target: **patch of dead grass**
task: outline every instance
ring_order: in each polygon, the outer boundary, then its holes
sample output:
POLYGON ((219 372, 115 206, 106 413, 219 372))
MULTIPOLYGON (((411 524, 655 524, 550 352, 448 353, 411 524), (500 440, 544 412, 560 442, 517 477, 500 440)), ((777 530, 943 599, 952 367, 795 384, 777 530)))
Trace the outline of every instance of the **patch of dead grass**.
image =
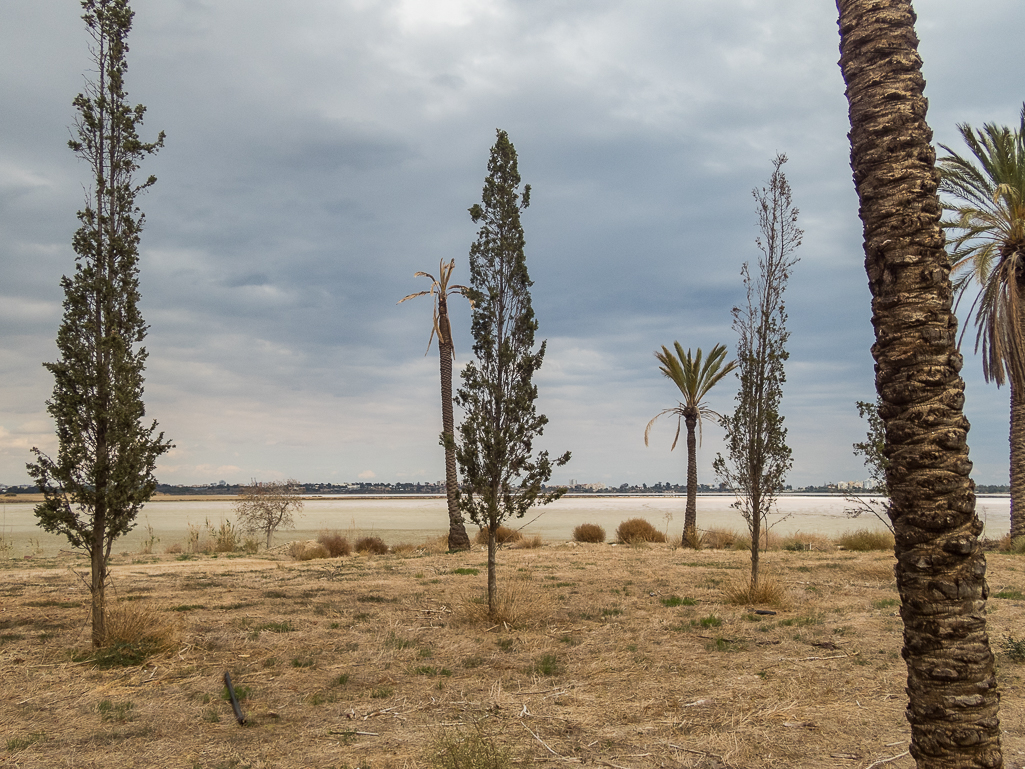
MULTIPOLYGON (((816 769, 825 765, 866 766, 901 752, 910 732, 904 718, 906 669, 900 657, 902 626, 893 604, 892 557, 879 553, 773 551, 762 555, 762 573, 782 582, 793 602, 769 615, 723 601, 723 586, 748 575, 749 554, 735 551, 550 545, 540 550, 503 550, 499 566, 499 591, 522 588, 542 603, 526 600, 528 619, 510 628, 463 616, 464 597, 484 587, 486 553, 439 553, 298 563, 279 550, 252 558, 154 556, 153 563, 115 556, 111 565, 125 607, 142 607, 180 625, 180 642, 149 663, 107 670, 69 663, 69 653, 88 642, 88 592, 68 569, 73 557, 6 565, 0 584, 3 611, 0 629, 0 697, 12 704, 5 713, 5 735, 18 744, 17 765, 34 769, 68 764, 132 766, 144 769, 200 763, 205 766, 428 766, 425 748, 441 730, 483 723, 496 747, 510 751, 520 766, 558 760, 553 753, 593 766, 774 769, 816 769), (239 729, 222 694, 225 670, 246 694, 242 707, 253 728, 239 729), (134 703, 131 728, 100 723, 96 708, 102 700, 134 703)), ((995 553, 987 555, 990 583, 1025 592, 1020 557, 995 553)), ((993 600, 988 620, 991 639, 1019 635, 1019 615, 1008 600, 993 600)), ((1000 713, 1008 724, 1025 719, 1025 704, 1005 696, 1000 713)), ((1011 728, 1004 733, 1005 753, 1025 751, 1025 734, 1011 728)), ((1002 656, 1001 677, 1014 675, 1017 668, 1002 656)), ((903 758, 887 766, 910 769, 914 762, 903 758)))
POLYGON ((497 607, 494 615, 490 614, 486 591, 462 598, 456 607, 454 619, 466 625, 488 628, 499 626, 511 629, 533 628, 544 624, 550 619, 555 602, 550 592, 543 591, 529 581, 521 579, 499 580, 497 590, 497 607))

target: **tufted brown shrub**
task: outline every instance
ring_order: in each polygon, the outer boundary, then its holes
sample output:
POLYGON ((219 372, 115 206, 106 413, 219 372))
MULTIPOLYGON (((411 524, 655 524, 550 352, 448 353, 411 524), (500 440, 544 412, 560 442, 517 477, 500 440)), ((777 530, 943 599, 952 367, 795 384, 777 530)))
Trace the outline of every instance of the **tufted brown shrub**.
POLYGON ((619 541, 628 544, 634 544, 644 542, 662 543, 666 541, 665 535, 660 532, 650 523, 644 519, 636 518, 622 522, 617 529, 617 537, 619 541))
POLYGON ((578 526, 573 530, 573 540, 577 542, 596 543, 601 543, 605 541, 606 537, 606 533, 603 527, 595 524, 586 523, 578 526))

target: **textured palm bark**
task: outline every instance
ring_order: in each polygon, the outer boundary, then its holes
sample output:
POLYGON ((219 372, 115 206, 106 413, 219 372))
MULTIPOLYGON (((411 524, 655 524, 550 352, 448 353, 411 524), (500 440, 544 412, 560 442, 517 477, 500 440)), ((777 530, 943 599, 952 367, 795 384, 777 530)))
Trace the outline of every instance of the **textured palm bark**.
MULTIPOLYGON (((1010 488, 1010 533, 1012 538, 1025 536, 1025 389, 1015 386, 1013 375, 1008 377, 1010 392, 1010 466, 1009 470, 1010 488)), ((1025 287, 1020 280, 1017 286, 1018 294, 1018 322, 1020 327, 1025 329, 1025 287)))
POLYGON ((697 465, 696 458, 696 446, 695 431, 697 423, 697 415, 688 414, 685 419, 687 431, 687 450, 688 462, 687 485, 687 498, 684 529, 682 540, 682 547, 697 547, 698 542, 696 526, 697 465))
POLYGON ((872 296, 877 386, 886 430, 893 522, 896 536, 897 582, 902 602, 911 752, 920 767, 1002 767, 998 713, 999 700, 985 623, 985 561, 978 539, 983 527, 976 514, 967 443, 968 422, 961 412, 964 400, 947 259, 943 247, 935 165, 914 26, 915 16, 909 0, 836 0, 840 15, 841 61, 850 109, 851 160, 864 228, 866 265, 872 296))
POLYGON ((440 369, 443 425, 442 441, 445 451, 446 493, 449 522, 448 547, 450 551, 470 550, 470 543, 459 506, 459 495, 455 448, 452 386, 453 343, 447 309, 446 296, 441 293, 438 302, 440 369))

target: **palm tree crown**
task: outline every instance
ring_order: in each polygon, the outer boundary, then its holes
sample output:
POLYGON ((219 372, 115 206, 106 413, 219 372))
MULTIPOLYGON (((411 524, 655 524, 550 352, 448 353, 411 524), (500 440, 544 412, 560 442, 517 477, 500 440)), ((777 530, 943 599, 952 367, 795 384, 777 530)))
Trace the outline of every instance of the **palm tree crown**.
POLYGON ((986 123, 981 130, 974 130, 965 123, 957 127, 975 159, 962 157, 944 145, 940 145, 949 155, 938 160, 941 176, 940 191, 959 202, 944 201, 944 208, 954 216, 942 223, 950 235, 952 268, 955 274, 954 290, 961 297, 974 279, 981 288, 973 306, 977 329, 976 350, 982 349, 984 376, 1002 386, 1008 377, 1018 389, 1025 389, 1025 338, 1021 322, 1022 289, 1025 285, 1025 109, 1023 105, 1020 130, 986 123))
POLYGON ((681 423, 689 417, 696 419, 700 430, 701 421, 710 417, 719 417, 718 413, 709 408, 703 401, 707 394, 715 385, 736 368, 736 360, 723 365, 728 351, 723 344, 715 345, 702 365, 702 351, 699 347, 693 358, 689 348, 685 353, 678 340, 675 344, 676 356, 665 346, 654 354, 661 364, 660 371, 678 387, 684 399, 675 406, 665 409, 650 420, 645 429, 645 445, 648 445, 649 433, 655 421, 663 415, 674 414, 678 416, 678 423, 671 450, 676 448, 681 429, 681 423))
POLYGON ((950 234, 952 267, 955 277, 953 287, 960 300, 973 282, 980 287, 972 308, 977 329, 976 352, 981 348, 985 380, 995 380, 998 386, 1010 383, 1010 442, 1011 538, 1025 536, 1025 105, 1018 130, 989 123, 978 131, 963 123, 958 128, 973 157, 963 157, 941 144, 948 155, 937 160, 941 175, 940 190, 948 196, 943 205, 951 217, 941 223, 950 234))
MULTIPOLYGON (((447 316, 447 298, 452 295, 460 295, 467 296, 468 287, 460 284, 448 285, 455 265, 455 259, 446 264, 443 259, 439 265, 439 277, 437 278, 426 272, 418 271, 414 273, 414 277, 426 277, 432 281, 430 289, 411 294, 400 299, 398 303, 422 296, 430 295, 434 300, 433 326, 427 349, 428 353, 435 334, 438 338, 440 346, 449 346, 450 354, 454 356, 454 348, 447 316)), ((474 302, 468 299, 472 308, 474 302)))

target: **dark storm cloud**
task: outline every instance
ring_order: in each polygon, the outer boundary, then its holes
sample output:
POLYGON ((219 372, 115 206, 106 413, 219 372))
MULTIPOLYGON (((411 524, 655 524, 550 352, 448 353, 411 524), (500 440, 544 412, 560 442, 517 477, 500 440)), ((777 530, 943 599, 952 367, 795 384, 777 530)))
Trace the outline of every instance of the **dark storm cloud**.
MULTIPOLYGON (((764 184, 774 154, 783 151, 806 239, 787 295, 791 355, 784 401, 798 485, 865 475, 849 446, 863 434, 853 401, 872 398, 871 330, 857 209, 848 162, 846 106, 838 67, 835 11, 828 2, 743 0, 719 3, 595 2, 365 1, 137 0, 129 72, 130 98, 148 105, 144 138, 165 129, 168 145, 142 169, 160 180, 140 201, 148 216, 142 247, 143 312, 150 325, 147 407, 179 446, 159 472, 170 483, 278 475, 344 480, 372 470, 379 479, 436 479, 443 474, 438 447, 436 348, 424 357, 431 321, 427 298, 395 307, 398 298, 429 285, 413 271, 437 271, 439 259, 457 259, 456 282, 468 282, 466 255, 475 233, 466 208, 478 201, 496 126, 509 131, 534 194, 524 218, 534 303, 549 353, 540 375, 541 409, 551 418, 543 444, 575 452, 564 478, 613 482, 682 479, 683 451, 668 452, 674 425, 659 425, 645 449, 643 425, 675 398, 651 355, 660 345, 734 343, 729 309, 741 300, 740 264, 757 259, 753 188, 764 184)), ((70 239, 87 175, 66 147, 73 98, 88 67, 87 38, 72 5, 8 0, 0 7, 0 94, 6 109, 0 132, 0 388, 0 481, 21 482, 28 445, 53 443, 43 404, 52 384, 39 362, 54 358, 53 336, 60 317, 60 276, 71 269, 70 239)), ((932 124, 940 142, 955 143, 955 122, 1014 121, 1020 108, 1014 37, 1025 11, 1009 0, 964 11, 963 3, 918 2, 932 124)), ((1006 480, 1006 392, 981 384, 976 358, 965 364, 978 481, 1006 480)), ((457 364, 471 355, 467 307, 455 303, 457 364)), ((718 427, 708 426, 700 456, 704 481, 721 442, 718 427)), ((729 410, 735 387, 727 381, 711 397, 714 409, 729 410)))

